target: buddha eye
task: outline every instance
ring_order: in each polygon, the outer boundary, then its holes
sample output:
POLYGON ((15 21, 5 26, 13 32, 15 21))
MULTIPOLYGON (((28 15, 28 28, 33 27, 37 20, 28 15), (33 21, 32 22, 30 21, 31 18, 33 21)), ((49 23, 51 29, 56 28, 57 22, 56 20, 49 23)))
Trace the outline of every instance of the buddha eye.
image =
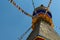
POLYGON ((47 11, 43 9, 39 9, 41 10, 36 10, 36 13, 34 10, 33 15, 33 16, 37 14, 44 13, 47 11))
POLYGON ((33 16, 36 15, 35 10, 33 13, 33 16))
POLYGON ((47 12, 50 17, 52 18, 52 16, 50 12, 47 12))

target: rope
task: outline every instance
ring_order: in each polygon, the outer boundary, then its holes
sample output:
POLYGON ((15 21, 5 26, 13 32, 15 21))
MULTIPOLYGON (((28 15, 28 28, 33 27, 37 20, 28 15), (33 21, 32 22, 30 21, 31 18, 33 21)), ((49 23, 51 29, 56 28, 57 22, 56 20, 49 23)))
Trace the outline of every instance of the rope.
POLYGON ((24 34, 23 32, 23 36, 22 34, 19 40, 22 40, 23 38, 28 32, 32 27, 30 27, 24 34))
MULTIPOLYGON (((9 0, 11 4, 12 3, 15 7, 17 7, 19 11, 21 11, 26 15, 32 17, 32 15, 31 15, 26 12, 21 8, 17 5, 16 4, 13 0, 9 0)), ((19 40, 22 40, 23 38, 32 27, 30 27, 21 37, 19 40)))
POLYGON ((35 11, 35 8, 34 1, 32 0, 32 4, 35 11))
POLYGON ((52 2, 52 0, 50 0, 49 5, 48 3, 48 8, 49 8, 52 2))
POLYGON ((44 16, 45 16, 48 11, 49 8, 52 2, 52 0, 50 0, 49 4, 48 5, 47 9, 44 16))
POLYGON ((17 5, 16 4, 13 0, 9 0, 10 2, 11 3, 20 11, 26 15, 31 17, 33 16, 23 10, 22 8, 17 5))
MULTIPOLYGON (((32 0, 32 4, 35 12, 36 13, 34 2, 33 0, 32 0)), ((35 17, 37 16, 32 16, 32 18, 35 17)))

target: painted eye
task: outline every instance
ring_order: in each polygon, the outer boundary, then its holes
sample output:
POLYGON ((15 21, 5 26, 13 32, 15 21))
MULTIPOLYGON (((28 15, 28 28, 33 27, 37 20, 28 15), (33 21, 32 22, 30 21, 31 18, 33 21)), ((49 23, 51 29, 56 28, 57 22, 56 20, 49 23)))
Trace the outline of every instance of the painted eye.
POLYGON ((47 12, 50 17, 52 18, 52 16, 50 12, 47 12))
POLYGON ((38 10, 37 13, 41 13, 39 12, 45 13, 45 10, 38 10))
POLYGON ((37 14, 38 14, 42 13, 40 12, 45 13, 46 10, 37 10, 35 14, 35 12, 33 12, 33 16, 37 14))

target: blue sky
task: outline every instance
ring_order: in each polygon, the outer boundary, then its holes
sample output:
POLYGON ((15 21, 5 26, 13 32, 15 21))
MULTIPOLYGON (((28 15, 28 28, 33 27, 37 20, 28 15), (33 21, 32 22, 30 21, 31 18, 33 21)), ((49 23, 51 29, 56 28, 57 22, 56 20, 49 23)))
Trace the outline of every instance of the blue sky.
MULTIPOLYGON (((21 11, 20 13, 16 7, 14 7, 11 3, 10 4, 8 0, 0 0, 0 40, 18 40, 18 36, 19 37, 32 25, 32 19, 29 17, 23 14, 22 13, 21 11)), ((60 26, 60 7, 59 3, 60 5, 60 0, 53 0, 51 6, 50 5, 50 10, 52 14, 53 18, 52 17, 53 21, 53 22, 55 26, 54 28, 59 35, 60 35, 60 28, 59 30, 60 26)), ((17 4, 21 6, 21 8, 25 10, 27 12, 31 14, 32 14, 33 10, 34 10, 32 4, 32 0, 14 0, 17 4)), ((35 6, 36 7, 41 6, 39 5, 44 4, 44 6, 47 6, 49 0, 48 1, 46 0, 34 0, 35 6)), ((30 32, 28 32, 28 34, 22 39, 25 40, 26 40, 26 39, 28 36, 30 32)))

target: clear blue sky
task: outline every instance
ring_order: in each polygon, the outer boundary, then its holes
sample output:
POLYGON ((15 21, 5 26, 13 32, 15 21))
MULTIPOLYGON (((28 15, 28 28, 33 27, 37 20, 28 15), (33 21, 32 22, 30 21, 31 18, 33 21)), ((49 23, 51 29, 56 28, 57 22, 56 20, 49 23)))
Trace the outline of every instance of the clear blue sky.
MULTIPOLYGON (((0 40, 18 40, 18 36, 19 37, 30 27, 32 23, 32 19, 29 17, 23 14, 21 13, 23 12, 19 12, 17 8, 15 7, 10 3, 9 2, 8 0, 0 0, 0 40)), ((59 35, 60 35, 60 29, 59 31, 60 25, 60 0, 53 0, 51 5, 50 10, 52 13, 53 19, 52 17, 55 27, 56 28, 54 28, 59 35)), ((21 8, 25 10, 27 12, 31 14, 32 14, 33 11, 32 0, 14 0, 17 4, 21 6, 21 8)), ((35 4, 35 7, 37 7, 41 5, 41 4, 45 4, 43 5, 47 6, 49 0, 34 0, 35 4)), ((28 33, 24 38, 23 40, 27 40, 25 39, 29 36, 27 35, 31 32, 28 32, 28 33)))

